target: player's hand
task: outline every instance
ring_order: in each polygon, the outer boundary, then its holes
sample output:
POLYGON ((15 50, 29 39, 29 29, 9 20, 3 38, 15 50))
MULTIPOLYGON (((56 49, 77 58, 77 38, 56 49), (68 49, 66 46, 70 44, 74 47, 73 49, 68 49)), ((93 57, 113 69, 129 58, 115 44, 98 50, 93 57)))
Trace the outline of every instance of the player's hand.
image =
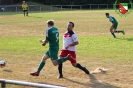
POLYGON ((69 45, 65 48, 67 49, 71 46, 69 45))
POLYGON ((47 44, 43 41, 45 40, 39 40, 40 44, 41 42, 43 47, 44 46, 47 44))
POLYGON ((42 43, 42 46, 45 46, 46 44, 47 43, 42 43))
POLYGON ((113 30, 114 29, 112 25, 110 28, 110 30, 113 30))
POLYGON ((39 41, 43 44, 41 45, 44 46, 48 43, 48 40, 41 40, 39 41))
POLYGON ((40 43, 44 43, 44 40, 39 40, 40 43))

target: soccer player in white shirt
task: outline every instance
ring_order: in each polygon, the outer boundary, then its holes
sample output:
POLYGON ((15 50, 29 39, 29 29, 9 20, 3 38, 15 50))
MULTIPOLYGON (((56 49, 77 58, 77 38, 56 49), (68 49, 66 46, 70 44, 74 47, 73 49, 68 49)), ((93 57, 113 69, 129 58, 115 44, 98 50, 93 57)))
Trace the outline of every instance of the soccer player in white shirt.
MULTIPOLYGON (((76 45, 78 45, 79 41, 78 43, 78 39, 74 31, 73 32, 74 24, 73 22, 69 22, 67 26, 67 33, 66 31, 63 37, 63 47, 60 53, 60 57, 63 58, 61 57, 65 57, 69 54, 71 54, 74 59, 69 60, 73 66, 78 68, 85 72, 86 74, 90 74, 90 73, 86 68, 82 66, 78 63, 76 61, 76 52, 75 54, 76 50, 76 45)), ((58 68, 59 74, 58 78, 63 78, 62 69, 62 64, 59 64, 58 68)))

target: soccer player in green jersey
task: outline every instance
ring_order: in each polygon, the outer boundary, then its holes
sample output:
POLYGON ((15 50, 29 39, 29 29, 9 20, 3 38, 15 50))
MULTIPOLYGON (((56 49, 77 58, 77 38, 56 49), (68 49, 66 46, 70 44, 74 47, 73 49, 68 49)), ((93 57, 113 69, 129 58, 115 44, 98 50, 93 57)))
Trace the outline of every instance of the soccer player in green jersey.
POLYGON ((105 14, 108 19, 109 17, 110 22, 112 22, 112 27, 111 25, 110 31, 114 38, 116 38, 116 35, 113 33, 123 33, 125 36, 125 34, 124 30, 117 30, 118 23, 116 19, 112 16, 109 15, 109 13, 107 13, 105 14))
POLYGON ((40 71, 41 71, 45 64, 47 59, 50 58, 51 58, 53 65, 56 66, 63 63, 64 62, 69 59, 70 60, 74 60, 74 58, 69 54, 65 57, 58 59, 59 44, 59 32, 57 28, 55 27, 54 26, 54 22, 52 20, 48 20, 50 21, 47 21, 48 29, 46 31, 46 39, 45 40, 41 40, 39 41, 43 44, 41 45, 44 46, 48 43, 49 43, 49 49, 48 50, 42 58, 42 61, 41 61, 39 66, 36 72, 29 73, 31 74, 29 75, 35 76, 39 76, 40 71))

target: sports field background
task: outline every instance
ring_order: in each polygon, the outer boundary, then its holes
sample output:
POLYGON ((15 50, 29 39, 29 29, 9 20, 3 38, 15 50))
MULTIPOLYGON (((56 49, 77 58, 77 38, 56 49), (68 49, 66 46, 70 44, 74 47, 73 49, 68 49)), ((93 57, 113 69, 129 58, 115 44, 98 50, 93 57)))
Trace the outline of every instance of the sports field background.
MULTIPOLYGON (((133 31, 133 27, 132 23, 133 23, 132 17, 133 13, 130 14, 126 17, 121 17, 117 14, 116 14, 114 10, 84 10, 80 11, 76 10, 77 11, 64 11, 42 12, 29 12, 29 17, 24 17, 22 12, 10 12, 0 13, 0 60, 5 60, 8 65, 4 68, 0 68, 0 79, 8 79, 25 81, 41 83, 45 83, 59 85, 66 86, 70 88, 132 88, 133 84, 133 78, 132 80, 133 70, 133 31), (44 48, 38 41, 45 38, 45 29, 47 28, 46 21, 51 19, 55 21, 55 26, 59 28, 60 34, 60 50, 62 46, 62 34, 66 31, 67 23, 72 20, 75 24, 74 30, 77 34, 79 40, 79 44, 77 47, 77 61, 91 71, 96 69, 98 67, 103 67, 108 69, 107 73, 101 73, 88 76, 83 72, 76 68, 72 67, 69 61, 65 62, 63 68, 64 79, 57 79, 58 73, 57 67, 53 66, 49 58, 47 61, 46 65, 43 69, 39 77, 33 77, 29 75, 29 73, 36 70, 41 60, 41 58, 48 48, 47 44, 44 48), (111 24, 105 16, 106 11, 112 15, 118 20, 119 24, 118 29, 122 29, 125 30, 126 35, 120 34, 116 34, 117 38, 115 40, 112 36, 109 31, 111 24)), ((29 87, 11 85, 6 88, 31 88, 29 87)))

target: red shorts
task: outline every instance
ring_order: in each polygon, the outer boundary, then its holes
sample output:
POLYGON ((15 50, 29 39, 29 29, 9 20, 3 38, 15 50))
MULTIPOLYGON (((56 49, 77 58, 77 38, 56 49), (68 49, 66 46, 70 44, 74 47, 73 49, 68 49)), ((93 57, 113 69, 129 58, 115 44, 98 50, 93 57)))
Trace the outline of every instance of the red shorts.
POLYGON ((60 57, 65 57, 69 54, 73 55, 72 56, 75 60, 68 60, 72 63, 76 63, 76 54, 75 51, 63 50, 61 50, 60 53, 60 57))

